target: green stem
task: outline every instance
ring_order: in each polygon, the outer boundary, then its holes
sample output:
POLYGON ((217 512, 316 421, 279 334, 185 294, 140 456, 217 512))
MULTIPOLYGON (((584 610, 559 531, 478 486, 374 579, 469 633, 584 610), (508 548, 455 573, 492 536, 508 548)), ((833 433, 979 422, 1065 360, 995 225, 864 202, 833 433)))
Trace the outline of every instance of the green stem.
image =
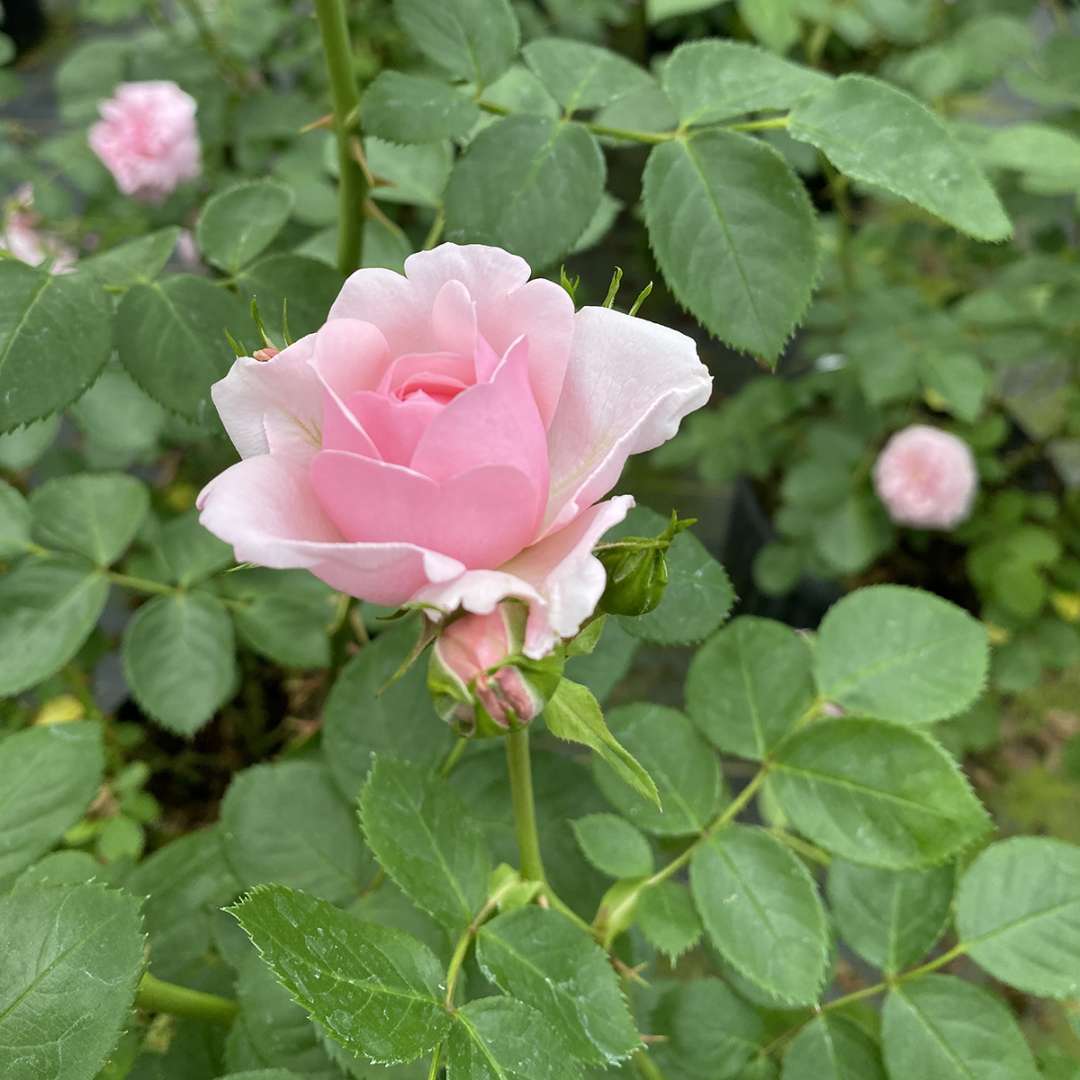
POLYGON ((457 982, 470 945, 478 927, 473 922, 461 936, 456 945, 447 970, 446 991, 444 1003, 446 1009, 452 1011, 454 1007, 454 996, 457 982))
POLYGON ((361 264, 363 235, 363 208, 367 192, 366 178, 353 150, 353 139, 360 141, 359 112, 360 99, 353 71, 350 41, 344 0, 314 0, 331 87, 339 169, 338 269, 347 276, 361 264))
POLYGON ((732 123, 723 125, 726 130, 741 131, 745 132, 750 131, 784 129, 789 126, 790 115, 781 116, 750 121, 732 123))
POLYGON ((640 1076, 647 1080, 664 1080, 663 1074, 657 1065, 648 1055, 647 1050, 641 1049, 635 1053, 632 1060, 635 1067, 640 1076))
POLYGON ((443 778, 448 777, 456 766, 468 745, 469 740, 464 737, 458 737, 454 744, 443 760, 438 769, 438 776, 443 778))
POLYGON ((441 1062, 442 1052, 442 1044, 440 1043, 435 1048, 433 1052, 428 1074, 428 1080, 437 1080, 441 1062))
POLYGON ((546 882, 538 838, 529 752, 528 731, 523 728, 509 733, 506 742, 515 832, 520 858, 520 872, 523 879, 546 882))
POLYGON ((146 972, 142 978, 137 991, 136 1004, 146 1011, 204 1020, 227 1025, 231 1023, 239 1009, 237 1003, 228 999, 166 982, 146 972))
POLYGON ((108 570, 104 576, 112 583, 138 591, 162 594, 173 594, 178 591, 175 586, 108 570))

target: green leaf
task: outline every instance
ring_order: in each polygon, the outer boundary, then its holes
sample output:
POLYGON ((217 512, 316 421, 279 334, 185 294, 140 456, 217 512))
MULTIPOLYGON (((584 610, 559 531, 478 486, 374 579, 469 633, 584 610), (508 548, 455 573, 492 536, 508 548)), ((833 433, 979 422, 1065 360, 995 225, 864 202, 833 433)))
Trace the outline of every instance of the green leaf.
POLYGON ((775 361, 807 307, 817 272, 817 243, 813 210, 804 189, 781 155, 765 143, 737 132, 711 131, 661 144, 652 150, 644 174, 644 207, 651 247, 674 295, 707 329, 734 347, 775 361))
POLYGON ((469 818, 467 808, 446 781, 413 764, 386 757, 376 757, 360 797, 360 816, 365 838, 384 870, 413 901, 451 931, 460 932, 468 925, 484 903, 493 860, 481 831, 469 818))
POLYGON ((602 704, 627 672, 639 647, 639 641, 628 634, 617 619, 607 617, 604 621, 601 639, 590 654, 569 656, 564 670, 567 677, 587 687, 602 704))
POLYGON ((0 559, 5 560, 23 554, 28 548, 31 542, 31 512, 26 500, 18 490, 3 480, 0 480, 0 559))
POLYGON ((446 191, 447 240, 463 243, 495 244, 522 256, 536 271, 550 266, 567 254, 588 226, 600 202, 605 180, 605 161, 595 137, 579 124, 530 115, 504 117, 482 130, 455 166, 446 191))
POLYGON ((111 311, 106 296, 96 281, 82 273, 55 275, 28 266, 14 259, 0 260, 0 380, 5 388, 0 400, 0 433, 53 414, 77 399, 93 381, 109 358, 111 349, 110 328, 111 311))
POLYGON ((404 31, 428 58, 454 75, 482 87, 488 85, 507 69, 517 53, 520 37, 517 18, 506 0, 399 0, 394 0, 394 15, 404 31))
POLYGON ((923 1080, 1036 1080, 1039 1075, 1025 1040, 1006 1006, 981 988, 952 976, 933 975, 898 984, 889 994, 883 1010, 883 1043, 885 1060, 890 1077, 918 1077, 923 1080))
POLYGON ((0 886, 33 862, 59 840, 65 831, 79 820, 98 791, 104 768, 101 730, 97 724, 88 721, 34 727, 0 739, 0 775, 5 779, 0 795, 0 886))
POLYGON ((522 51, 524 61, 568 115, 578 110, 601 108, 626 94, 652 87, 655 82, 645 70, 617 53, 596 45, 564 38, 540 38, 528 42, 522 51))
POLYGON ((165 266, 176 247, 181 231, 177 226, 170 226, 127 242, 81 261, 80 267, 95 278, 100 284, 124 288, 140 283, 150 283, 165 266))
POLYGON ((964 875, 957 896, 957 932, 967 952, 994 977, 1028 993, 1046 997, 1080 998, 1080 847, 1045 837, 1016 837, 993 845, 981 854, 964 875))
POLYGON ((106 567, 117 560, 132 542, 149 508, 149 493, 144 483, 134 477, 119 473, 98 473, 54 477, 33 491, 29 502, 34 516, 34 533, 38 542, 47 547, 58 547, 85 556, 99 566, 106 567))
POLYGON ((4 926, 5 944, 0 954, 0 1043, 4 1048, 4 1080, 92 1080, 114 1046, 129 1017, 143 963, 143 944, 138 901, 128 894, 94 884, 66 886, 26 886, 0 899, 0 925, 4 926))
POLYGON ((0 435, 0 466, 12 472, 19 472, 29 468, 41 458, 53 443, 61 426, 61 418, 57 413, 44 419, 7 433, 0 435))
POLYGON ((206 724, 234 691, 236 676, 233 627, 226 610, 218 599, 201 591, 156 597, 140 607, 126 627, 121 645, 125 677, 137 703, 151 718, 177 734, 190 736, 206 724))
POLYGON ((635 792, 655 804, 656 812, 660 813, 661 801, 655 783, 649 773, 609 730, 599 705, 588 689, 564 678, 544 710, 544 720, 549 731, 558 738, 588 746, 611 768, 613 776, 622 779, 614 781, 616 788, 635 792))
POLYGON ((934 113, 908 94, 882 81, 851 73, 794 105, 787 132, 795 139, 809 143, 825 153, 836 168, 853 179, 881 187, 917 205, 978 240, 1001 241, 1011 236, 1012 227, 999 199, 977 164, 934 113))
POLYGON ((678 882, 664 881, 645 890, 641 895, 636 908, 636 923, 647 940, 674 964, 680 956, 697 945, 703 933, 702 923, 686 886, 678 882))
POLYGON ((288 993, 345 1049, 377 1062, 409 1062, 434 1046, 446 1035, 451 1022, 442 1004, 443 967, 426 946, 402 931, 362 922, 326 902, 279 885, 260 886, 231 910, 288 993))
POLYGON ((127 291, 118 308, 114 332, 119 358, 136 383, 151 397, 170 410, 195 421, 210 416, 209 387, 226 374, 234 359, 224 331, 241 336, 251 320, 242 303, 231 293, 203 278, 180 274, 149 284, 136 284, 127 291))
POLYGON ((260 179, 242 182, 216 194, 205 204, 196 226, 196 240, 200 251, 207 261, 227 273, 234 274, 267 247, 284 226, 292 209, 294 197, 290 188, 271 180, 260 179))
POLYGON ((799 39, 800 24, 792 0, 737 0, 737 6, 740 16, 756 39, 775 52, 784 53, 799 39))
POLYGON ((644 831, 662 836, 688 835, 700 832, 712 818, 723 795, 723 785, 716 756, 683 714, 668 707, 650 704, 620 706, 610 713, 609 721, 615 735, 655 781, 659 799, 647 803, 638 790, 626 785, 624 775, 599 762, 594 762, 594 774, 601 791, 619 813, 644 831))
POLYGON ((164 524, 158 538, 158 546, 168 575, 167 580, 184 588, 197 584, 231 565, 234 560, 232 548, 212 534, 200 523, 198 512, 193 509, 164 524))
POLYGON ((221 815, 225 855, 243 886, 278 883, 308 892, 340 905, 356 898, 373 876, 372 860, 361 840, 351 805, 340 795, 324 765, 310 761, 288 761, 270 765, 259 765, 236 774, 222 802, 221 815))
POLYGON ((893 871, 861 866, 837 858, 829 867, 828 896, 839 934, 863 958, 887 974, 896 974, 920 960, 940 938, 949 920, 956 875, 952 865, 948 864, 924 870, 893 871))
POLYGON ((991 388, 991 377, 977 357, 970 353, 943 353, 935 351, 921 352, 919 359, 920 376, 926 388, 939 395, 950 413, 962 420, 971 423, 977 419, 981 411, 987 394, 991 388))
POLYGON ((841 1017, 822 1015, 804 1028, 790 1045, 784 1057, 782 1080, 886 1080, 880 1052, 875 1042, 856 1024, 841 1017))
POLYGON ((121 457, 125 462, 136 455, 144 454, 155 449, 165 423, 165 413, 161 406, 145 394, 121 367, 109 365, 90 388, 70 409, 70 416, 93 447, 121 457))
POLYGON ((581 818, 571 823, 580 848, 589 862, 603 873, 614 878, 626 878, 645 877, 652 873, 654 867, 652 851, 647 839, 635 826, 614 814, 598 813, 581 818))
POLYGON ((856 574, 867 568, 872 562, 891 547, 895 540, 895 531, 881 503, 868 492, 856 492, 837 506, 820 515, 814 525, 813 548, 835 574, 856 574))
POLYGON ((985 686, 988 662, 988 648, 985 628, 960 608, 932 594, 900 586, 882 585, 857 590, 832 606, 820 625, 815 652, 815 673, 821 695, 849 711, 906 724, 926 725, 959 713, 972 704, 985 686))
POLYGON ((291 340, 316 331, 325 323, 329 309, 341 288, 342 280, 339 271, 317 259, 295 254, 275 254, 262 259, 238 272, 235 283, 243 295, 257 302, 260 314, 270 336, 281 344, 285 343, 284 324, 286 315, 291 340))
POLYGON ((503 997, 489 997, 469 1003, 455 1013, 455 1023, 448 1041, 447 1080, 582 1080, 580 1067, 566 1052, 559 1032, 544 1015, 520 1001, 503 997))
POLYGON ((561 1034, 572 1056, 592 1064, 612 1064, 628 1057, 640 1042, 616 974, 605 953, 588 934, 558 912, 531 905, 500 916, 484 925, 478 933, 477 959, 486 976, 508 994, 539 1010, 561 1034))
POLYGON ((443 80, 384 69, 366 89, 362 105, 365 130, 372 135, 397 143, 424 143, 450 138, 464 138, 475 126, 482 115, 474 102, 443 80))
POLYGON ((696 654, 690 668, 686 689, 687 710, 698 727, 719 750, 754 760, 762 760, 793 727, 814 701, 816 692, 811 672, 811 653, 806 641, 784 624, 752 616, 741 616, 709 640, 696 654), (784 673, 782 680, 776 677, 777 670, 784 673))
POLYGON ((916 730, 868 719, 846 717, 818 721, 786 742, 777 750, 767 785, 787 816, 807 837, 836 855, 867 865, 901 870, 938 863, 980 839, 990 827, 989 818, 954 761, 928 735, 916 730))
POLYGON ((444 191, 453 165, 453 155, 448 141, 411 146, 402 146, 372 137, 364 139, 364 148, 369 167, 374 175, 387 183, 378 185, 372 192, 377 200, 438 208, 442 206, 444 191))
POLYGON ((831 81, 828 76, 797 64, 786 61, 752 45, 731 41, 710 39, 683 44, 676 48, 663 68, 662 79, 664 88, 676 107, 679 120, 686 125, 710 123, 753 111, 788 108, 804 95, 828 87, 831 81))
POLYGON ((731 825, 708 839, 694 854, 690 869, 691 891, 710 940, 726 961, 753 983, 790 1005, 808 1005, 816 1002, 825 982, 829 952, 829 932, 826 916, 810 874, 801 861, 781 843, 761 828, 731 825))
POLYGON ((0 694, 17 694, 47 678, 71 660, 95 627, 107 599, 108 583, 98 570, 77 557, 59 556, 54 558, 24 560, 0 579, 0 694))

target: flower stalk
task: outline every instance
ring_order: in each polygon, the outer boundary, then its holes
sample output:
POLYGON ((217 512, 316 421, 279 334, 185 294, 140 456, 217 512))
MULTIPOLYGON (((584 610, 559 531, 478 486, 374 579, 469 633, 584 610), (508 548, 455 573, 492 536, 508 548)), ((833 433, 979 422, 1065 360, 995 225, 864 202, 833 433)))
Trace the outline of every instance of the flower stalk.
POLYGON ((159 979, 146 972, 140 982, 136 996, 136 1005, 145 1011, 198 1019, 227 1025, 232 1022, 239 1010, 236 1002, 216 995, 186 988, 159 979))
POLYGON ((536 820, 527 729, 522 728, 508 733, 506 740, 515 832, 520 859, 520 871, 523 879, 546 882, 545 874, 541 856, 536 820))

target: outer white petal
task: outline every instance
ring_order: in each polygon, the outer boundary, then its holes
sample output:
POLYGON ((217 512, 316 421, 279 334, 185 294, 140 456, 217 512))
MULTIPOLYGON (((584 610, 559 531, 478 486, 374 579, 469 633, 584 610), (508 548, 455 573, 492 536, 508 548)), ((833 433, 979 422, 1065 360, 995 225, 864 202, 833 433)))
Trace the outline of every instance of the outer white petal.
POLYGON ((577 312, 568 370, 557 410, 548 435, 551 481, 545 528, 549 532, 560 528, 614 487, 628 456, 655 448, 675 436, 682 418, 706 403, 711 393, 712 378, 698 358, 694 340, 677 331, 608 309, 590 307, 577 312))

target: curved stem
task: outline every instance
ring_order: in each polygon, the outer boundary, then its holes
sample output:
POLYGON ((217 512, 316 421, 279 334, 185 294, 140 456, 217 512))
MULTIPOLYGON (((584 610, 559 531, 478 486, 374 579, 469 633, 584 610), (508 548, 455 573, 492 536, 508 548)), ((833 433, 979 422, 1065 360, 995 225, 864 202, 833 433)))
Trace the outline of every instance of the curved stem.
POLYGON ((520 858, 520 872, 523 879, 546 882, 537 829, 532 781, 527 728, 508 733, 506 741, 515 832, 520 858))
POLYGON ((159 979, 148 973, 144 973, 136 994, 136 1005, 149 1012, 164 1013, 229 1025, 239 1009, 236 1002, 219 996, 182 987, 159 979))
POLYGON ((663 1074, 657 1065, 648 1055, 647 1051, 642 1049, 635 1052, 632 1060, 636 1070, 644 1080, 664 1080, 663 1074))

